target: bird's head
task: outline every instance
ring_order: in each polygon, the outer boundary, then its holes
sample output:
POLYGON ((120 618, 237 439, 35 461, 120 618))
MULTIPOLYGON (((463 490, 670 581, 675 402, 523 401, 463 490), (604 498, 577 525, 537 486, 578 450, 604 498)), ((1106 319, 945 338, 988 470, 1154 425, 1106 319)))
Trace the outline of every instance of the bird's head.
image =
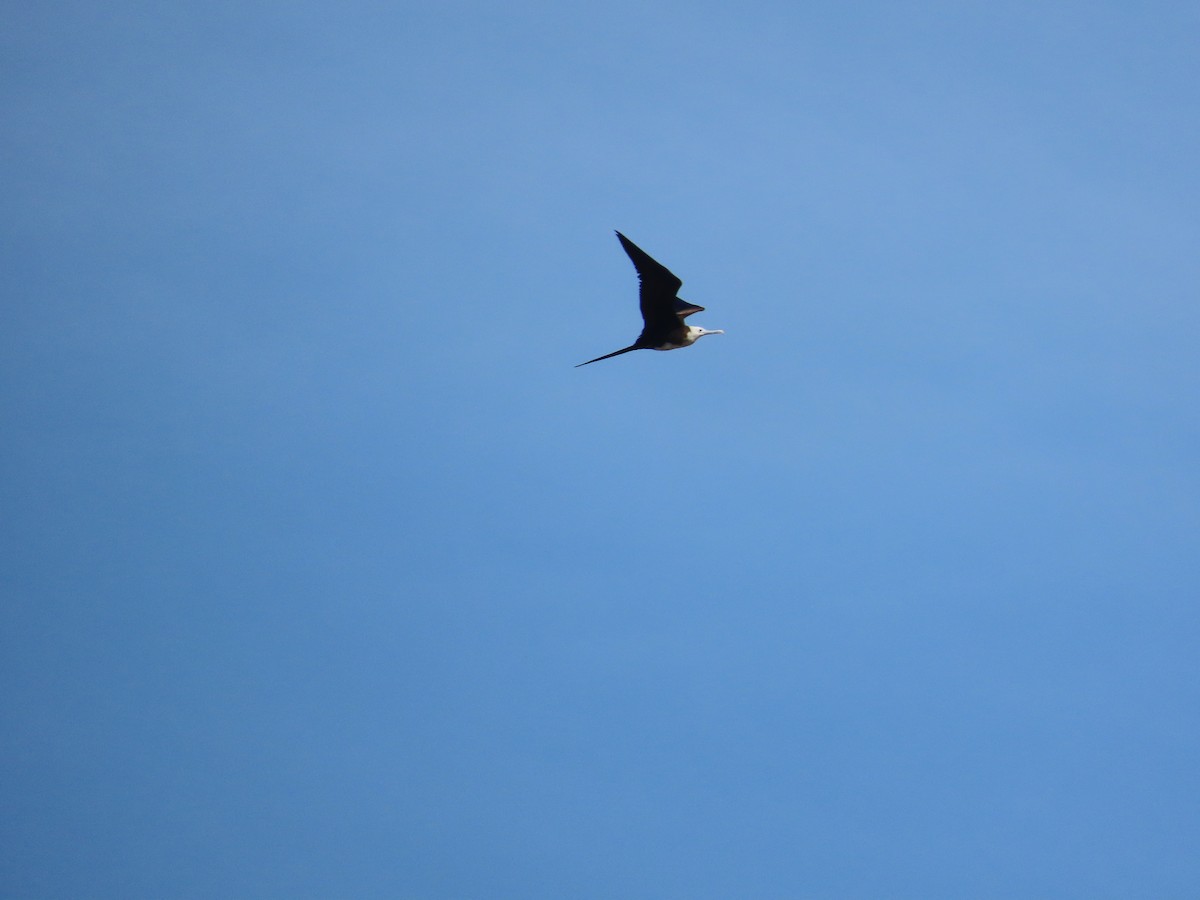
POLYGON ((719 334, 724 334, 724 330, 710 330, 697 327, 696 339, 697 338, 708 335, 719 334))

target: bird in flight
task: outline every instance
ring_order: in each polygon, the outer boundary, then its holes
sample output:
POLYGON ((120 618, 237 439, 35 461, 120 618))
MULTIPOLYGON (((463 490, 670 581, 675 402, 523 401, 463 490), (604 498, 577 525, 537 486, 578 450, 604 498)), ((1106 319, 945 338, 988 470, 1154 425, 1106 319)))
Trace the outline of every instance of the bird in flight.
POLYGON ((700 337, 712 334, 724 334, 723 330, 710 330, 685 324, 686 317, 705 309, 678 298, 677 293, 682 285, 682 281, 620 233, 615 232, 622 246, 632 261, 638 274, 640 283, 640 307, 645 327, 632 345, 577 365, 578 367, 640 349, 669 350, 690 346, 700 337))

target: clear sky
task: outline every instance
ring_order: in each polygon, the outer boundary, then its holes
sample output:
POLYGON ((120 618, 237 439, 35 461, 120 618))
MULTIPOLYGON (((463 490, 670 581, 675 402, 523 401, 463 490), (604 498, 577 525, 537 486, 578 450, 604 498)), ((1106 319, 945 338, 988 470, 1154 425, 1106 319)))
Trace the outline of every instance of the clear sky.
POLYGON ((408 898, 1195 898, 1200 882, 1200 52, 1200 10, 1189 2, 307 2, 6 3, 0 29, 0 329, 3 623, 0 652, 0 896, 19 898, 403 897, 408 898), (636 278, 612 231, 618 228, 684 280, 683 297, 708 308, 690 321, 728 332, 676 353, 640 352, 573 369, 637 337, 636 278))

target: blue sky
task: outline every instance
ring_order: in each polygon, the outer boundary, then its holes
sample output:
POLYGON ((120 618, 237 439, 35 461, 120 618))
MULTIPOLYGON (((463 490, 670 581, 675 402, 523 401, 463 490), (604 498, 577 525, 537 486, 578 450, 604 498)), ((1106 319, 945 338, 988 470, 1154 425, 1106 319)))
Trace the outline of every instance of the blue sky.
POLYGON ((0 895, 15 897, 815 897, 1192 897, 1200 880, 1200 618, 1199 336, 1200 238, 1200 13, 1188 3, 143 3, 8 5, 3 14, 0 369, 3 406, 0 895), (727 331, 681 353, 634 353, 579 370, 571 367, 637 336, 636 278, 612 231, 618 228, 682 278, 698 324, 727 331))

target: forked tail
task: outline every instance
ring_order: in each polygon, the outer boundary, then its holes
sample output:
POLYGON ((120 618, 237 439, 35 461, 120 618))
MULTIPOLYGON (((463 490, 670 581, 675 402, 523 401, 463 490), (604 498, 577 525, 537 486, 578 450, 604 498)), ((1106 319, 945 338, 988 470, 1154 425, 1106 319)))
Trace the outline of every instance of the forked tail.
POLYGON ((626 353, 635 350, 642 349, 636 344, 627 347, 574 366, 579 367, 626 353))

